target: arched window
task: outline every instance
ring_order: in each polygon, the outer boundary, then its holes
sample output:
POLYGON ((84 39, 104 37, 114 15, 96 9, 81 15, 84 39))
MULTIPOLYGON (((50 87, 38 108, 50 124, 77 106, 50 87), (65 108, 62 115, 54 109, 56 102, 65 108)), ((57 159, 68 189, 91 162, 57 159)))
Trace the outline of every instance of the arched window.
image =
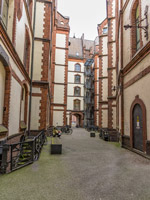
POLYGON ((30 59, 30 40, 27 26, 26 29, 25 38, 24 53, 24 66, 27 72, 29 73, 29 69, 30 59))
POLYGON ((0 61, 0 124, 4 123, 3 122, 3 114, 4 102, 5 88, 5 83, 6 73, 3 65, 0 61))
POLYGON ((131 51, 133 57, 135 53, 140 49, 141 45, 141 29, 139 28, 139 24, 141 27, 140 20, 140 7, 139 0, 135 0, 133 5, 132 8, 131 19, 131 23, 133 26, 133 28, 131 30, 131 42, 132 40, 131 47, 131 51))
POLYGON ((20 127, 21 129, 25 129, 27 124, 26 125, 27 121, 27 100, 28 98, 27 93, 28 95, 27 90, 27 88, 24 84, 22 88, 21 101, 21 114, 20 118, 21 120, 20 127))
POLYGON ((80 77, 80 75, 75 75, 75 83, 80 83, 81 82, 80 77))
POLYGON ((79 111, 80 109, 80 100, 76 99, 75 101, 74 99, 74 109, 75 111, 79 111))
POLYGON ((76 71, 80 72, 81 70, 81 65, 77 63, 76 65, 75 63, 75 71, 76 71))
POLYGON ((139 17, 140 19, 139 12, 139 3, 136 9, 135 16, 136 32, 136 49, 137 51, 140 47, 140 29, 138 28, 139 22, 139 17))
POLYGON ((75 87, 74 90, 74 96, 81 96, 81 88, 79 87, 75 87))

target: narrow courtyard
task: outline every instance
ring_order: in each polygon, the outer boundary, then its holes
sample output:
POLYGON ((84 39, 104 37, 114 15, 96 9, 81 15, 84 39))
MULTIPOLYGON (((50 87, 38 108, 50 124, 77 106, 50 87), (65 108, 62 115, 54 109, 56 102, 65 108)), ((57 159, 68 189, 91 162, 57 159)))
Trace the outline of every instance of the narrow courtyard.
POLYGON ((48 140, 48 144, 44 146, 39 160, 26 167, 6 175, 1 175, 0 180, 0 200, 75 200, 128 200, 132 199, 137 200, 146 200, 150 199, 150 192, 149 188, 150 184, 150 169, 149 167, 150 161, 138 155, 120 147, 118 143, 106 142, 100 139, 97 132, 95 139, 90 137, 90 133, 80 128, 73 129, 73 135, 62 135, 61 139, 63 151, 61 155, 50 155, 50 140, 48 140))

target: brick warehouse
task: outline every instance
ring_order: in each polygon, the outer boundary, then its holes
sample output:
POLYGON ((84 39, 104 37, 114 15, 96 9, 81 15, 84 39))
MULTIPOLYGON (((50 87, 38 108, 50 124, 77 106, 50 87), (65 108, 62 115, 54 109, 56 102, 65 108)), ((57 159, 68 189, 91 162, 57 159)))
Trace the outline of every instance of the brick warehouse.
POLYGON ((69 18, 64 16, 57 11, 57 1, 53 0, 44 1, 40 0, 32 1, 34 0, 2 0, 0 14, 0 75, 0 141, 1 145, 5 143, 11 144, 20 141, 26 130, 37 132, 43 129, 45 130, 51 125, 71 125, 73 116, 77 117, 78 125, 82 126, 93 125, 97 126, 109 134, 110 140, 117 140, 119 135, 123 147, 145 154, 150 154, 150 134, 148 121, 150 116, 149 109, 149 97, 148 88, 149 82, 150 36, 150 30, 149 26, 150 20, 150 2, 147 0, 106 0, 107 15, 103 22, 98 25, 98 34, 99 40, 91 41, 85 40, 83 36, 80 38, 69 38, 69 18), (91 67, 91 76, 94 86, 93 85, 94 92, 89 94, 86 89, 84 76, 86 72, 84 64, 90 57, 94 62, 91 67), (86 101, 94 102, 89 115, 86 110, 86 101), (82 71, 78 70, 78 66, 82 66, 82 71), (77 41, 81 42, 81 46, 77 45, 77 41), (74 77, 74 81, 70 80, 70 77, 74 77), (82 55, 79 55, 81 47, 82 55), (77 47, 76 51, 71 51, 77 47), (73 46, 74 39, 76 41, 73 46))

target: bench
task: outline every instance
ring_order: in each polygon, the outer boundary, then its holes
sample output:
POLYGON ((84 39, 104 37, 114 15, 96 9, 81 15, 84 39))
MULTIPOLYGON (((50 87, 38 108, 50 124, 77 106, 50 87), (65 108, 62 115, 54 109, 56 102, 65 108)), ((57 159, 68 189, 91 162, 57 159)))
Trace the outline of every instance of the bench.
POLYGON ((62 146, 61 139, 57 137, 51 137, 51 146, 50 144, 51 148, 50 152, 51 150, 51 154, 62 154, 62 146))

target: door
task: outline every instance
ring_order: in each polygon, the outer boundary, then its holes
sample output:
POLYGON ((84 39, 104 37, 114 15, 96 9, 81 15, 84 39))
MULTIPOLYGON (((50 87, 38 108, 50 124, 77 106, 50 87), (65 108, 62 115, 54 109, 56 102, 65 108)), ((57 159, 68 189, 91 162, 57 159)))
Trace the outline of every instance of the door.
POLYGON ((138 150, 143 151, 143 126, 142 111, 141 106, 138 104, 136 104, 133 110, 133 147, 138 150))

